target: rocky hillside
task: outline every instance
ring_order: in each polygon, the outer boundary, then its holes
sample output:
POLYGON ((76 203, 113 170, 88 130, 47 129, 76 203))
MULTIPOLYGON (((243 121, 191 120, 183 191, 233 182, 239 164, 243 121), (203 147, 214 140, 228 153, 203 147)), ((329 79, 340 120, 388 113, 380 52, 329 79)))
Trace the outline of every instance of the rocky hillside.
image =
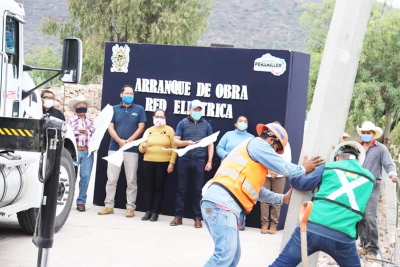
MULTIPOLYGON (((283 0, 279 1, 269 0, 215 0, 215 6, 208 20, 209 25, 209 29, 199 40, 198 45, 208 46, 212 43, 219 43, 232 44, 236 47, 245 48, 259 48, 288 49, 300 51, 304 51, 305 35, 299 30, 298 19, 303 11, 302 4, 310 2, 322 2, 322 0, 283 0)), ((41 34, 39 28, 43 14, 49 14, 60 19, 66 19, 69 15, 65 0, 16 0, 25 6, 26 17, 27 25, 26 23, 24 34, 27 51, 31 51, 36 46, 43 46, 48 45, 56 47, 58 51, 60 46, 58 40, 55 36, 50 38, 41 34)))

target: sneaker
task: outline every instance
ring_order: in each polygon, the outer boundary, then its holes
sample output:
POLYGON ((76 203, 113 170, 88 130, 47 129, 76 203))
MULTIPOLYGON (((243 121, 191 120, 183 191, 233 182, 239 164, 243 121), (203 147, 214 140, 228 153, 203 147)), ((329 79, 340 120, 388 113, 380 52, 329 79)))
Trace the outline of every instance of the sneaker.
POLYGON ((126 212, 125 217, 134 217, 134 210, 132 209, 127 209, 126 212))
POLYGON ((269 234, 275 234, 277 230, 276 226, 275 225, 271 225, 269 231, 268 230, 269 234))
POLYGON ((174 221, 173 219, 170 223, 170 226, 175 226, 182 225, 182 218, 176 217, 175 216, 174 221))
POLYGON ((241 231, 245 231, 245 226, 241 226, 241 228, 240 226, 238 230, 241 231))
POLYGON ((99 210, 98 215, 101 215, 114 214, 114 212, 113 208, 106 207, 104 208, 100 211, 99 210))
POLYGON ((263 225, 261 228, 261 234, 267 234, 268 232, 268 226, 267 225, 263 225))

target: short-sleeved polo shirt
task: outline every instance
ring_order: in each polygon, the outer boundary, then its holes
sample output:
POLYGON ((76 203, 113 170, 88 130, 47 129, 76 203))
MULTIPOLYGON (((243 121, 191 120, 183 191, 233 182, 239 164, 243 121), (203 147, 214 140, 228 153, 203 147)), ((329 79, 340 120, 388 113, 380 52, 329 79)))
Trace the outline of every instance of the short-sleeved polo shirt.
MULTIPOLYGON (((114 128, 116 132, 121 139, 127 139, 138 129, 138 124, 147 121, 144 108, 141 106, 136 104, 132 104, 131 106, 126 107, 120 104, 113 106, 114 113, 111 121, 114 125, 114 128)), ((110 144, 108 149, 112 151, 116 151, 119 149, 119 145, 115 140, 111 138, 110 144)), ((125 152, 138 152, 137 146, 134 146, 125 152)))

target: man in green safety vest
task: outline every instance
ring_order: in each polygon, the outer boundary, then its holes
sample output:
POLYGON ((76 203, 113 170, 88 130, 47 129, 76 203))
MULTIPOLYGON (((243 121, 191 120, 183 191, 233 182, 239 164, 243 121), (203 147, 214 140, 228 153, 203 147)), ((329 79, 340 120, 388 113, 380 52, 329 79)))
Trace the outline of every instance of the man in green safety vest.
MULTIPOLYGON (((352 141, 340 143, 334 150, 331 155, 332 162, 325 163, 316 168, 314 172, 305 177, 291 179, 292 188, 303 191, 308 191, 318 188, 318 192, 313 197, 313 207, 307 225, 307 248, 308 256, 318 251, 322 251, 328 254, 336 261, 339 266, 361 266, 355 242, 357 238, 357 224, 362 218, 366 208, 367 203, 371 195, 375 182, 373 174, 362 166, 365 156, 365 151, 359 143, 352 141)), ((301 252, 300 231, 299 227, 297 227, 280 255, 270 267, 289 266, 295 266, 301 262, 301 252)))

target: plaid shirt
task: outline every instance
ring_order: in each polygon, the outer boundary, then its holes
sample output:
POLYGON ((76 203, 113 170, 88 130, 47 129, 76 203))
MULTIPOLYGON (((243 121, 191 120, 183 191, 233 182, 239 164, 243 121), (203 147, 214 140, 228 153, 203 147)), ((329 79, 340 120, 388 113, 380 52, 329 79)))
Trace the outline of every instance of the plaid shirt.
POLYGON ((95 131, 94 124, 93 120, 89 118, 86 115, 85 119, 81 119, 76 115, 67 120, 67 123, 72 127, 76 140, 77 146, 84 147, 88 147, 88 143, 94 132, 95 131), (86 129, 86 133, 80 133, 79 130, 82 129, 86 129))

